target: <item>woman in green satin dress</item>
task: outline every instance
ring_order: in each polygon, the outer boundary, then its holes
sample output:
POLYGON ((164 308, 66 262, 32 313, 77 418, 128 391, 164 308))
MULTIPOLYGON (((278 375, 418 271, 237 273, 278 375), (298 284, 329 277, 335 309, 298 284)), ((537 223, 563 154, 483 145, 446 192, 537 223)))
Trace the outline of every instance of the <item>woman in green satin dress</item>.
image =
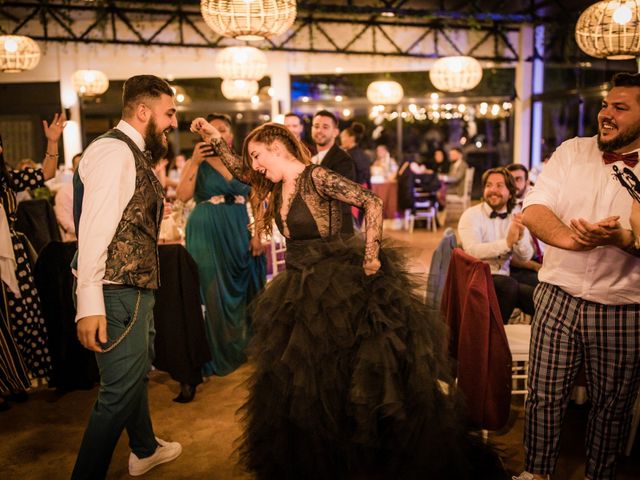
MULTIPOLYGON (((203 366, 204 376, 229 374, 246 361, 245 349, 251 336, 251 326, 246 307, 253 297, 264 286, 266 274, 266 264, 259 238, 252 238, 248 227, 250 222, 247 207, 250 188, 234 178, 221 161, 212 155, 209 144, 198 143, 191 159, 186 163, 177 191, 177 198, 185 202, 194 197, 196 206, 190 214, 186 228, 186 247, 198 266, 202 301, 206 308, 205 317, 205 330, 213 359, 203 366)), ((230 146, 233 141, 230 119, 225 115, 209 115, 209 122, 220 131, 224 131, 225 139, 230 146)))

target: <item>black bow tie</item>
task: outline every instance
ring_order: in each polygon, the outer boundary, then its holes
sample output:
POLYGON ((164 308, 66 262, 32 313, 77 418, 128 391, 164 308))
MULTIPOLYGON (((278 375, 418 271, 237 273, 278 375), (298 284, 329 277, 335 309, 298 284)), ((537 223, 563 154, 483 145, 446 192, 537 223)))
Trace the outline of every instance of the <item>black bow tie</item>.
POLYGON ((500 217, 498 218, 502 219, 505 219, 509 216, 508 212, 499 213, 495 211, 491 210, 493 211, 490 214, 490 218, 493 219, 500 217))

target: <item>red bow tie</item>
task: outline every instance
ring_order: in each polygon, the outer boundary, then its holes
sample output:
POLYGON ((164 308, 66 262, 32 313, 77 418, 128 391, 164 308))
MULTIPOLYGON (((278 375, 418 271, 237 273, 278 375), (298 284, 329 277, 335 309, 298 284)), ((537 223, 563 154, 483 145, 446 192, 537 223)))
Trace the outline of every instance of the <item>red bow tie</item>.
POLYGON ((627 166, 631 168, 635 167, 638 162, 639 155, 637 151, 629 154, 621 154, 610 152, 603 152, 603 160, 606 165, 619 161, 624 162, 627 166))

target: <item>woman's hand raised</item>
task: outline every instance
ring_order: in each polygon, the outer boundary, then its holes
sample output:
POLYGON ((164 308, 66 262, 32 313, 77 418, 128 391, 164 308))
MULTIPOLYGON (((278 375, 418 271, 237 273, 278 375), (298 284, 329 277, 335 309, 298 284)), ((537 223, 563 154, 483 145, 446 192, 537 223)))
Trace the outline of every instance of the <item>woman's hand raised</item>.
POLYGON ((199 134, 205 142, 210 142, 214 139, 221 138, 221 135, 215 127, 214 127, 202 117, 199 117, 192 121, 190 129, 194 133, 199 134))

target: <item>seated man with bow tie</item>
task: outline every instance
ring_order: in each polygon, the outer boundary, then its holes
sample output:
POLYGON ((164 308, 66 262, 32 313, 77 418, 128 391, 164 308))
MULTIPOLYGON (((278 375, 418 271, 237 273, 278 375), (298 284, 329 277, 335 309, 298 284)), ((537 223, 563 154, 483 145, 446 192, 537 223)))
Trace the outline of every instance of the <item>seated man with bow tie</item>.
POLYGON ((503 321, 507 323, 514 309, 519 308, 526 313, 533 314, 533 286, 519 281, 510 275, 510 264, 513 257, 525 261, 530 260, 534 253, 529 233, 522 223, 521 213, 513 213, 516 201, 516 185, 510 173, 504 168, 494 168, 485 172, 482 177, 483 193, 483 201, 479 204, 469 208, 461 216, 458 226, 458 232, 462 247, 467 253, 488 263, 490 267, 503 321))

